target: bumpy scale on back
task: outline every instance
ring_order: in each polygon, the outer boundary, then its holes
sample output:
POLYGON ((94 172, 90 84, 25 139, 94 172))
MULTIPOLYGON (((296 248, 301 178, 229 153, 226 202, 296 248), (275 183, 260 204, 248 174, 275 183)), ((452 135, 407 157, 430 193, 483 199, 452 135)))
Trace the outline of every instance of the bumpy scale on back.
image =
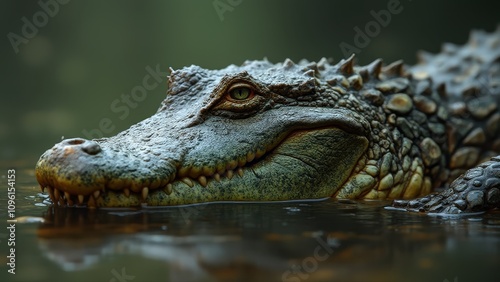
POLYGON ((168 94, 156 114, 113 137, 89 141, 79 138, 64 140, 42 155, 36 167, 36 176, 42 187, 47 189, 55 204, 99 206, 173 205, 232 200, 268 201, 333 197, 357 199, 413 199, 427 195, 437 188, 447 186, 455 179, 450 189, 438 196, 428 196, 412 201, 398 201, 395 205, 412 210, 455 213, 483 210, 499 206, 500 161, 495 158, 457 178, 462 173, 500 152, 500 113, 498 107, 500 100, 500 29, 493 33, 473 32, 470 41, 463 47, 446 44, 439 55, 420 54, 421 61, 417 66, 405 69, 402 60, 384 66, 380 59, 366 66, 355 66, 353 56, 334 65, 323 59, 316 63, 304 60, 296 64, 290 60, 275 65, 267 61, 247 61, 241 66, 232 65, 222 70, 207 70, 194 66, 171 72, 168 94))
POLYGON ((449 175, 446 176, 450 181, 454 180, 449 189, 439 195, 434 194, 423 198, 411 201, 396 201, 395 206, 406 208, 410 210, 449 213, 456 213, 480 211, 500 206, 500 158, 495 157, 500 151, 500 114, 498 109, 500 93, 500 25, 492 35, 482 31, 472 31, 467 45, 459 46, 448 43, 443 45, 441 53, 434 55, 424 52, 419 52, 419 64, 409 69, 415 79, 423 81, 432 80, 434 85, 433 89, 440 93, 447 105, 447 115, 446 119, 449 175), (467 171, 470 167, 474 167, 479 163, 483 163, 475 168, 467 171))

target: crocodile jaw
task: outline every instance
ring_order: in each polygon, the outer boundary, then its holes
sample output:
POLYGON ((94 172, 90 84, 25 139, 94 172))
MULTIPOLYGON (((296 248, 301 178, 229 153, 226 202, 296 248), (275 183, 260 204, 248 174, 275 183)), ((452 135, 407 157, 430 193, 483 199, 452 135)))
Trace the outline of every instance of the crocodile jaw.
MULTIPOLYGON (((154 151, 146 157, 136 152, 141 152, 143 147, 131 145, 127 150, 117 150, 124 134, 107 139, 94 140, 70 139, 60 142, 43 154, 36 166, 36 177, 42 188, 46 188, 54 202, 60 205, 86 205, 90 207, 121 207, 138 206, 144 203, 153 206, 164 206, 216 201, 265 201, 324 198, 333 195, 351 173, 360 157, 366 150, 368 143, 356 121, 341 111, 315 109, 307 114, 294 113, 296 119, 301 121, 300 125, 293 126, 278 120, 274 128, 284 127, 281 133, 265 137, 263 142, 267 147, 252 145, 253 151, 242 147, 246 140, 228 140, 220 146, 227 147, 241 145, 242 155, 227 158, 217 145, 208 146, 219 152, 223 165, 204 166, 193 161, 208 158, 207 152, 179 137, 170 139, 165 132, 160 132, 164 139, 154 139, 161 144, 169 144, 169 149, 162 147, 158 156, 154 151)), ((138 131, 127 133, 143 141, 138 131)), ((194 126, 185 130, 195 130, 198 134, 203 130, 194 126)), ((132 144, 142 144, 137 140, 127 140, 132 144)), ((147 144, 146 148, 153 151, 155 146, 147 144)), ((258 140, 257 136, 246 136, 250 139, 258 140)), ((179 135, 193 139, 187 133, 179 135)), ((213 128, 212 124, 206 123, 207 128, 213 128)), ((276 116, 283 116, 281 111, 276 116)), ((216 139, 212 135, 209 140, 216 139)), ((148 127, 151 122, 145 122, 148 127)))

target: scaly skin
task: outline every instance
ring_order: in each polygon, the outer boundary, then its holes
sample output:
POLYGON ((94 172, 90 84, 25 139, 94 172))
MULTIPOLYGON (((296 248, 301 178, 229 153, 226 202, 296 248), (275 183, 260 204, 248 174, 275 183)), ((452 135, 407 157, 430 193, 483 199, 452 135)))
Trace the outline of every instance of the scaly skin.
POLYGON ((93 140, 76 138, 64 140, 42 155, 36 166, 36 177, 42 188, 46 188, 57 205, 86 205, 90 207, 125 207, 142 205, 165 206, 217 201, 270 201, 300 199, 316 199, 329 197, 359 199, 421 199, 395 202, 395 206, 421 211, 456 213, 484 210, 500 206, 500 165, 498 157, 470 171, 453 182, 460 174, 500 152, 500 29, 493 33, 473 32, 470 41, 463 47, 445 45, 441 54, 435 56, 421 53, 419 65, 405 69, 401 60, 385 66, 380 59, 366 66, 354 66, 352 57, 333 65, 322 59, 318 63, 305 61, 296 64, 289 60, 275 65, 267 61, 247 61, 241 66, 232 65, 222 70, 206 70, 193 65, 170 73, 168 94, 156 114, 113 137, 93 140), (426 196, 437 188, 446 186, 452 186, 441 195, 426 196))

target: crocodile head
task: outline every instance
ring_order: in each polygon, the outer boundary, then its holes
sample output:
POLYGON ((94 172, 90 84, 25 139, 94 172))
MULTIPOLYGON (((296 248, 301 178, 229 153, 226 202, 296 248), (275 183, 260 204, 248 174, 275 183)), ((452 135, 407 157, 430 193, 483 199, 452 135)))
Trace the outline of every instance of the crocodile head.
MULTIPOLYGON (((156 114, 113 137, 90 140, 76 138, 64 140, 45 152, 36 165, 36 177, 42 188, 47 188, 54 202, 63 205, 87 205, 91 207, 118 207, 137 206, 143 203, 152 206, 165 206, 217 201, 269 201, 303 199, 316 199, 334 196, 352 198, 363 196, 379 181, 370 175, 368 159, 374 159, 373 163, 381 162, 385 149, 375 144, 372 130, 374 119, 385 118, 379 100, 384 98, 379 91, 358 95, 363 88, 363 80, 372 86, 381 81, 381 64, 379 60, 366 67, 353 67, 353 57, 333 65, 323 59, 317 63, 303 62, 296 64, 289 60, 279 64, 272 64, 267 61, 249 61, 240 66, 231 65, 221 70, 207 70, 193 65, 170 73, 168 93, 156 114), (378 147, 374 155, 373 146, 378 147)), ((401 66, 389 66, 388 76, 401 66)), ((406 107, 404 99, 394 107, 406 107)))

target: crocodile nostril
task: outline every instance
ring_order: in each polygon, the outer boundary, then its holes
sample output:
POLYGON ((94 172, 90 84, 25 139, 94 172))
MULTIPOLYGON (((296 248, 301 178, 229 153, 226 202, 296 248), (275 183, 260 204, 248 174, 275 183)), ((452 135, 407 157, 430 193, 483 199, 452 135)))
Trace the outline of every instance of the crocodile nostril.
POLYGON ((67 145, 78 145, 86 142, 87 140, 80 138, 71 138, 73 139, 69 139, 62 141, 67 145))
POLYGON ((102 149, 98 143, 92 140, 88 140, 81 138, 73 138, 71 139, 64 140, 60 143, 65 147, 73 147, 73 148, 70 149, 75 149, 74 147, 80 147, 84 152, 90 155, 94 155, 97 154, 102 151, 102 149))
POLYGON ((86 141, 82 146, 82 150, 87 153, 91 155, 93 155, 97 154, 102 151, 102 150, 98 143, 94 141, 86 141))

